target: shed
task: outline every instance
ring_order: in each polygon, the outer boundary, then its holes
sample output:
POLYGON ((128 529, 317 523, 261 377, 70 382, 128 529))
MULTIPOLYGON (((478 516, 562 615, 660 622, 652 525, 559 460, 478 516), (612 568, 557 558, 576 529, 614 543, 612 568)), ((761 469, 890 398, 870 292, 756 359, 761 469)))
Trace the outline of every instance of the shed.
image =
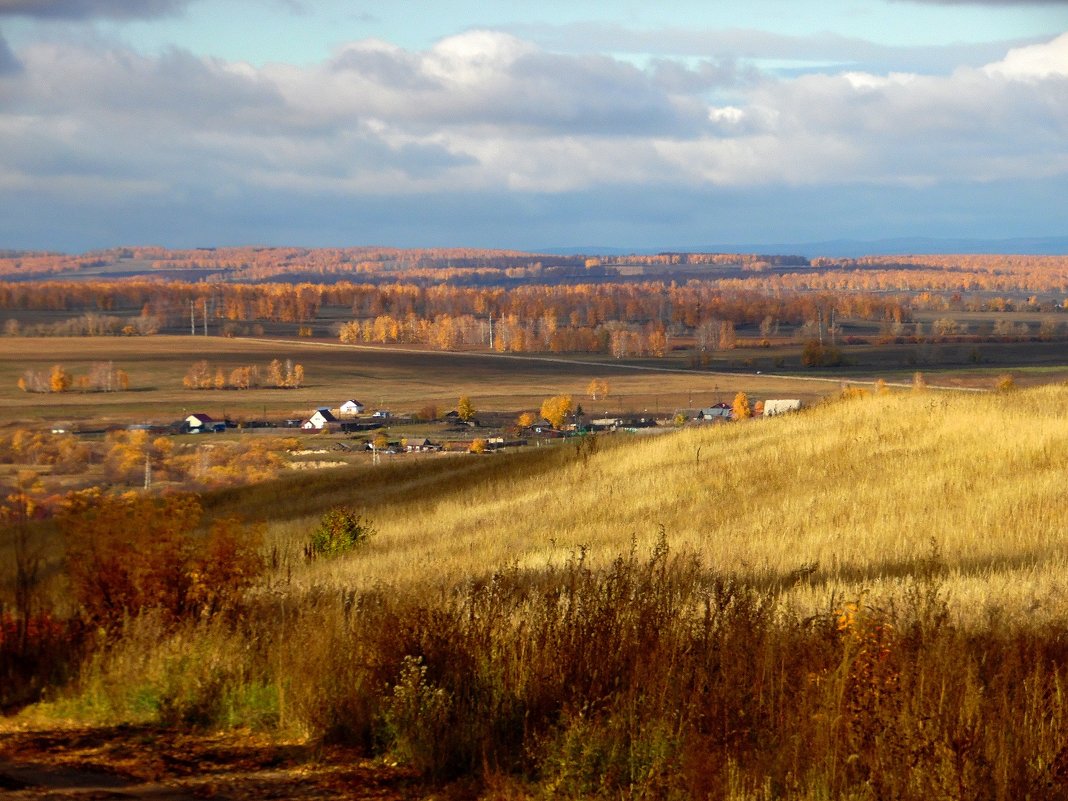
POLYGON ((769 399, 764 401, 763 412, 764 416, 774 416, 794 411, 800 410, 803 402, 799 399, 769 399))

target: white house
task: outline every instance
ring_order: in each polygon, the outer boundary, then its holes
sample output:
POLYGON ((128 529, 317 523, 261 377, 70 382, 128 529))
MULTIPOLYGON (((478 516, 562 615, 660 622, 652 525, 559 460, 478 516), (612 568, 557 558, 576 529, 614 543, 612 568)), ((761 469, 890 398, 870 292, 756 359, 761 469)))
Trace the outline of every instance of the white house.
POLYGON ((209 415, 201 413, 195 413, 187 416, 184 421, 184 427, 191 433, 199 433, 203 431, 209 431, 213 430, 214 421, 209 415))
POLYGON ((330 423, 337 422, 337 418, 327 408, 319 408, 300 426, 304 429, 308 429, 321 430, 330 423))
POLYGON ((365 406, 357 400, 350 399, 341 404, 339 408, 340 415, 358 415, 363 413, 365 409, 365 406))
POLYGON ((790 412, 799 410, 803 402, 799 399, 769 399, 764 401, 763 412, 764 416, 774 416, 790 412))

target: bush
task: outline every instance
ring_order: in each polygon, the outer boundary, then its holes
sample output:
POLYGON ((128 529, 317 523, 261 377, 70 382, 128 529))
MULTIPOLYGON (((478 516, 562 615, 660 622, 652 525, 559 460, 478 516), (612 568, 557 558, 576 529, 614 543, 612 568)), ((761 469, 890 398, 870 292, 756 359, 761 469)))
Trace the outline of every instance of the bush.
POLYGON ((147 609, 158 609, 173 621, 210 616, 233 606, 245 590, 261 575, 265 565, 260 555, 261 529, 230 519, 216 520, 206 533, 201 531, 202 507, 194 495, 184 494, 156 497, 129 493, 117 496, 94 489, 70 494, 56 517, 66 543, 67 574, 83 615, 91 623, 114 631, 124 618, 135 617, 147 609))
POLYGON ((339 506, 331 509, 321 517, 319 526, 312 535, 310 541, 305 547, 305 556, 309 561, 318 557, 335 558, 350 551, 376 533, 372 524, 353 509, 339 506))

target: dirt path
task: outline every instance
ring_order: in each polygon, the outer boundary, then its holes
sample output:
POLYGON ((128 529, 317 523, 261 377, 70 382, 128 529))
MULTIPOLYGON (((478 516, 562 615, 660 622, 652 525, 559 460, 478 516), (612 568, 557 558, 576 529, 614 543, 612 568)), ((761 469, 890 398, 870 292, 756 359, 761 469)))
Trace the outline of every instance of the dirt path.
POLYGON ((0 800, 9 801, 32 799, 95 801, 110 799, 151 799, 155 801, 196 801, 207 798, 240 800, 273 799, 364 801, 396 801, 400 799, 462 799, 475 797, 471 787, 432 788, 406 770, 362 758, 352 750, 337 748, 313 749, 304 744, 280 742, 249 733, 191 734, 141 727, 122 727, 33 730, 0 729, 0 800))
MULTIPOLYGON (((491 351, 441 351, 425 348, 300 340, 301 346, 384 352, 453 357, 488 358, 505 361, 589 366, 605 370, 681 374, 729 379, 761 377, 789 382, 811 382, 831 384, 873 385, 877 382, 875 378, 840 376, 808 376, 763 372, 694 370, 685 368, 627 364, 614 360, 609 361, 588 359, 500 353, 491 351)), ((984 388, 929 384, 928 388, 934 390, 987 393, 991 390, 984 388)), ((245 338, 241 341, 278 345, 291 345, 294 340, 266 338, 245 338)), ((899 388, 912 388, 911 382, 886 382, 887 386, 899 388)))

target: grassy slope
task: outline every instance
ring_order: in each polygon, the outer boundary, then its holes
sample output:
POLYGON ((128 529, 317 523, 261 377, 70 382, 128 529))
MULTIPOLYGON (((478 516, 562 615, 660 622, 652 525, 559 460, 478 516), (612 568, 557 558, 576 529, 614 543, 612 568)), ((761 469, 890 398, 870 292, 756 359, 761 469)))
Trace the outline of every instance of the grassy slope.
POLYGON ((596 453, 584 455, 572 444, 511 455, 450 457, 304 477, 214 497, 217 512, 246 511, 271 519, 271 537, 295 550, 322 510, 342 501, 360 508, 374 520, 381 534, 355 558, 298 569, 297 582, 365 586, 381 582, 400 586, 443 585, 514 562, 531 567, 562 560, 578 546, 587 546, 594 561, 606 561, 636 542, 649 547, 662 525, 672 547, 695 550, 711 566, 783 582, 803 566, 819 563, 816 571, 791 594, 803 604, 823 605, 831 591, 856 594, 865 588, 880 596, 935 554, 950 570, 949 588, 962 609, 981 611, 987 603, 1037 616, 1063 602, 1058 587, 1068 565, 1068 510, 1063 503, 1063 483, 1068 461, 1068 387, 1054 386, 1004 395, 898 394, 839 402, 793 416, 738 425, 699 428, 650 438, 621 435, 599 439, 596 453))

